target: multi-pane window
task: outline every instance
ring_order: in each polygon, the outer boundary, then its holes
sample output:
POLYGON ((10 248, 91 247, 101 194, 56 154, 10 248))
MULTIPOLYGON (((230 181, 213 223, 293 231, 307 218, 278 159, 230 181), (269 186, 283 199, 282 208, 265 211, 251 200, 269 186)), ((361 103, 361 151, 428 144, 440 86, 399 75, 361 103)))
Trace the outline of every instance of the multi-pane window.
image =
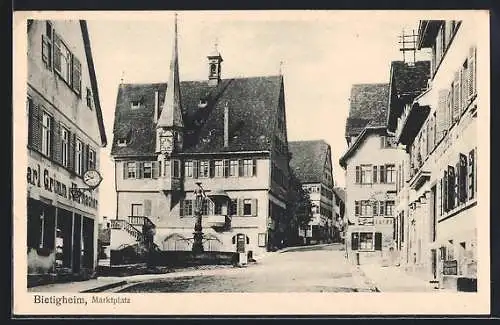
POLYGON ((63 42, 59 36, 55 32, 54 37, 54 68, 65 81, 69 84, 71 84, 71 53, 67 46, 63 42))
POLYGON ((61 128, 61 162, 64 167, 67 167, 69 164, 70 145, 69 132, 66 128, 62 127, 61 128))
POLYGON ((361 215, 363 216, 367 216, 371 215, 372 211, 371 210, 371 206, 370 201, 366 200, 362 200, 364 201, 361 201, 361 215))
POLYGON ((361 165, 361 183, 364 184, 371 184, 372 182, 372 166, 370 165, 361 165))
POLYGON ((127 162, 127 178, 136 178, 136 162, 127 162))
POLYGON ((396 170, 395 165, 387 165, 385 166, 386 172, 386 183, 394 183, 396 180, 396 170))
POLYGON ((236 199, 231 199, 229 207, 229 215, 237 215, 237 206, 238 200, 236 199))
POLYGON ((252 214, 252 200, 250 199, 244 199, 243 204, 243 215, 248 216, 252 214))
POLYGON ((78 139, 76 140, 75 157, 75 171, 78 175, 82 175, 83 173, 83 143, 78 139))
POLYGON ((88 154, 88 163, 89 169, 96 169, 96 151, 92 149, 89 149, 88 154))
POLYGON ((369 232, 363 233, 365 232, 363 232, 359 234, 359 241, 360 249, 363 250, 373 250, 374 246, 373 245, 373 233, 369 232))
POLYGON ((386 201, 385 203, 386 209, 385 214, 388 216, 392 216, 394 214, 395 206, 395 201, 386 201))
POLYGON ((199 162, 199 177, 202 178, 208 178, 209 176, 209 170, 210 170, 209 166, 209 162, 208 160, 204 160, 199 162))
POLYGON ((186 161, 184 164, 184 176, 189 178, 193 177, 193 161, 186 161))
POLYGON ((186 216, 192 216, 193 214, 193 200, 184 200, 182 205, 183 211, 183 215, 186 216))
POLYGON ((52 127, 53 129, 52 121, 53 121, 51 116, 45 112, 43 112, 42 121, 42 153, 47 156, 49 157, 51 156, 52 138, 52 127))
POLYGON ((143 178, 152 178, 152 162, 143 162, 143 178))
POLYGON ((87 108, 88 106, 91 110, 92 108, 92 93, 90 89, 90 88, 87 87, 86 90, 86 100, 87 108))
POLYGON ((234 177, 238 176, 238 161, 236 160, 230 160, 229 175, 229 176, 234 177))
POLYGON ((223 160, 215 160, 214 163, 214 177, 224 177, 224 167, 223 160))
POLYGON ((243 160, 243 174, 242 176, 248 177, 253 176, 253 160, 251 159, 247 159, 243 160))
POLYGON ((131 215, 134 216, 144 216, 143 204, 132 204, 131 207, 131 215))

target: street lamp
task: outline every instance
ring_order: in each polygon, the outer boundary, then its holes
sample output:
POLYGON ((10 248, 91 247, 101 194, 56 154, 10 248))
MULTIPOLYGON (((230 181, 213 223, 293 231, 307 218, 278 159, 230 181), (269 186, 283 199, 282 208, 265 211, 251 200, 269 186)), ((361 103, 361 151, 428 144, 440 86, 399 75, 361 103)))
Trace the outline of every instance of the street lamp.
POLYGON ((206 196, 203 187, 201 186, 201 182, 195 182, 198 188, 194 190, 195 198, 195 212, 196 220, 194 228, 193 238, 194 240, 192 248, 192 251, 196 253, 200 253, 204 251, 203 244, 202 239, 203 241, 202 222, 202 209, 204 200, 206 196))

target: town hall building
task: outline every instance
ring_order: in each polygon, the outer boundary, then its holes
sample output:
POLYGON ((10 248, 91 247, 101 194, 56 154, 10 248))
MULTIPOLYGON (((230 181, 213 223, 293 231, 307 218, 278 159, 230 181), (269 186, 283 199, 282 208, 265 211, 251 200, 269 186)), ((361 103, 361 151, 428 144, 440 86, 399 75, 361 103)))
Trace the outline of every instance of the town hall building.
POLYGON ((120 84, 118 89, 111 154, 114 161, 117 205, 116 220, 110 220, 112 230, 123 230, 122 235, 111 238, 111 249, 133 241, 143 223, 152 223, 155 228, 154 242, 161 250, 191 250, 195 220, 195 190, 202 186, 207 197, 202 206, 202 222, 205 250, 251 252, 256 256, 278 245, 275 223, 285 215, 290 159, 287 139, 283 75, 230 78, 222 78, 222 57, 217 48, 207 56, 208 79, 195 81, 179 81, 179 73, 176 19, 175 38, 168 82, 148 84, 120 84))

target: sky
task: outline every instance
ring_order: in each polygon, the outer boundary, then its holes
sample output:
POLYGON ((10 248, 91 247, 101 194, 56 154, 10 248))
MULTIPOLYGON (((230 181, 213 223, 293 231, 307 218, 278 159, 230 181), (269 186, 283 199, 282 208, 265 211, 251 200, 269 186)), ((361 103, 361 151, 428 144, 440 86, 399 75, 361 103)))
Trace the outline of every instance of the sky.
MULTIPOLYGON (((354 12, 324 11, 238 13, 206 12, 178 12, 179 54, 180 80, 207 80, 208 66, 206 56, 210 53, 216 42, 223 58, 222 69, 222 78, 275 75, 281 70, 284 76, 288 141, 323 139, 331 145, 334 177, 338 186, 344 186, 344 171, 337 162, 346 149, 345 122, 348 114, 350 90, 353 84, 389 82, 390 61, 403 59, 398 42, 402 31, 409 32, 418 28, 418 17, 407 14, 391 14, 376 12, 354 12)), ((167 82, 173 41, 173 12, 158 12, 153 15, 117 16, 99 17, 88 20, 91 43, 108 143, 101 153, 101 170, 104 178, 99 193, 115 193, 113 164, 109 154, 113 137, 114 112, 118 87, 122 79, 124 83, 167 82)), ((113 217, 116 210, 115 195, 106 196, 100 203, 100 215, 113 217)), ((425 59, 425 53, 416 57, 425 59)))

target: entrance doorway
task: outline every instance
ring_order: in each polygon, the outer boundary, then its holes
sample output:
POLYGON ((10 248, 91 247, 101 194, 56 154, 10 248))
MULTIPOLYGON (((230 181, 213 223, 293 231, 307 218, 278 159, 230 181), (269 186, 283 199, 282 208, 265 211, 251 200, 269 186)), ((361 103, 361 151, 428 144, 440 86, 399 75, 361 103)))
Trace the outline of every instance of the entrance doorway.
POLYGON ((246 236, 245 234, 237 234, 236 237, 236 251, 239 253, 243 253, 245 252, 246 236))
POLYGON ((78 214, 74 215, 73 239, 73 273, 78 273, 80 272, 81 262, 81 246, 82 238, 81 234, 82 226, 82 216, 78 214))

